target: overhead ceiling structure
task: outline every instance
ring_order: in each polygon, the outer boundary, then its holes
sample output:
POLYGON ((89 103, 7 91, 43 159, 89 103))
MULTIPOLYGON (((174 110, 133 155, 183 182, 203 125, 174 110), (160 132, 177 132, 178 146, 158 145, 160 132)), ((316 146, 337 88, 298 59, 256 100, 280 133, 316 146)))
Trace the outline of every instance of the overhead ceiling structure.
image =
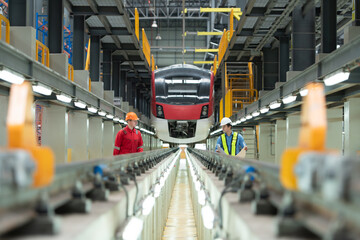
MULTIPOLYGON (((302 6, 304 12, 311 8, 306 5, 312 2, 310 1, 298 0, 250 0, 241 6, 243 13, 240 20, 237 25, 236 29, 236 33, 229 45, 228 51, 225 57, 225 61, 235 62, 236 61, 246 62, 260 56, 261 52, 264 47, 271 47, 278 42, 278 37, 288 35, 291 33, 291 14, 293 9, 297 6, 302 6)), ((345 0, 339 0, 337 3, 337 15, 338 31, 341 31, 343 26, 351 20, 351 10, 352 6, 351 1, 345 0)), ((320 41, 320 35, 321 21, 320 14, 321 0, 315 0, 316 16, 316 40, 318 44, 320 41)))
POLYGON ((86 23, 90 34, 101 36, 101 41, 102 49, 109 49, 113 51, 113 56, 115 55, 119 61, 123 62, 124 67, 141 79, 143 77, 149 78, 149 67, 142 52, 139 42, 136 38, 134 31, 134 28, 129 18, 121 0, 67 0, 65 5, 73 15, 82 15, 86 16, 86 23))

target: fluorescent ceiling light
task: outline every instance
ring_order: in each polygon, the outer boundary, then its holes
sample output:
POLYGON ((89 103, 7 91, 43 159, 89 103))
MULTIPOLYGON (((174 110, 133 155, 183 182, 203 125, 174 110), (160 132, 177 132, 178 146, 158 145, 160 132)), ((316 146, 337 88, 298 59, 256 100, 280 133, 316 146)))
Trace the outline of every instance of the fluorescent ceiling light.
POLYGON ((280 107, 281 106, 281 102, 274 102, 269 105, 270 109, 275 109, 280 107))
POLYGON ((83 102, 78 100, 79 101, 75 101, 74 104, 76 107, 83 109, 85 109, 87 105, 83 102))
POLYGON ((35 85, 33 85, 32 88, 34 92, 44 95, 49 96, 52 94, 52 89, 49 87, 39 84, 35 85))
POLYGON ((307 95, 308 93, 308 89, 304 88, 300 90, 300 95, 303 97, 307 95))
POLYGON ((112 114, 108 114, 107 113, 106 118, 111 119, 115 118, 114 117, 112 114))
POLYGON ((140 129, 139 126, 135 126, 135 129, 140 129))
POLYGON ((269 108, 268 107, 264 107, 260 109, 260 113, 262 113, 263 114, 268 112, 269 110, 269 108))
POLYGON ((245 116, 244 118, 243 116, 240 120, 243 122, 247 121, 246 120, 245 116))
POLYGON ((348 80, 350 73, 351 72, 345 72, 341 70, 342 71, 338 71, 333 74, 330 75, 324 78, 324 82, 326 86, 331 86, 347 80, 348 80))
POLYGON ((154 20, 151 26, 153 28, 157 28, 158 26, 156 22, 156 20, 154 20))
POLYGON ((125 124, 126 124, 126 121, 122 119, 121 118, 119 122, 125 124))
POLYGON ((282 101, 284 104, 288 104, 294 102, 296 100, 297 96, 295 95, 289 95, 285 97, 282 99, 282 101))
POLYGON ((3 69, 0 69, 0 79, 4 79, 3 80, 13 84, 19 84, 23 83, 25 79, 23 75, 22 77, 21 75, 14 72, 5 68, 1 68, 3 69))
POLYGON ((250 114, 246 116, 247 121, 248 120, 252 119, 252 114, 251 116, 250 114))
POLYGON ((98 109, 97 111, 97 108, 90 106, 89 108, 88 106, 88 111, 92 113, 97 113, 98 109))
POLYGON ((65 94, 61 93, 61 94, 56 95, 56 98, 60 101, 66 103, 70 103, 72 100, 73 99, 69 96, 65 94))
POLYGON ((256 111, 251 114, 253 115, 251 116, 256 117, 260 115, 260 112, 258 111, 256 111))
POLYGON ((112 121, 119 122, 120 119, 117 117, 116 117, 112 119, 114 120, 112 121))
POLYGON ((106 116, 106 112, 105 112, 101 110, 98 112, 98 115, 102 116, 106 116))

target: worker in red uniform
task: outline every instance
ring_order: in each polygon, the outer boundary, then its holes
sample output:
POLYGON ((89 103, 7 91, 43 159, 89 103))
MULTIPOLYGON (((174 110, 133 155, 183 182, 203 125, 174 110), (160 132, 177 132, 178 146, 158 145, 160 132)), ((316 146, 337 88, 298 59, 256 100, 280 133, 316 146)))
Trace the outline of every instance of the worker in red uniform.
POLYGON ((128 113, 127 113, 125 121, 127 121, 127 126, 119 131, 116 136, 114 149, 113 154, 113 155, 117 155, 130 153, 143 152, 143 142, 141 134, 139 130, 135 129, 135 128, 139 120, 137 116, 134 112, 130 112, 128 113))

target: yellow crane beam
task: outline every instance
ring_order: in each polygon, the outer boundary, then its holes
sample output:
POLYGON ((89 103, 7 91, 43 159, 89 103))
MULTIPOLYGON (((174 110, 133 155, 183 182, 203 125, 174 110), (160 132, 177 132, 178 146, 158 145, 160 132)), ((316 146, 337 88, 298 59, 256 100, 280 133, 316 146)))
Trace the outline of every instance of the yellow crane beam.
POLYGON ((196 54, 197 53, 212 52, 217 52, 220 50, 218 49, 195 49, 196 54))
POLYGON ((200 12, 231 12, 232 9, 234 10, 234 13, 241 13, 241 9, 240 8, 200 8, 200 12))
POLYGON ((212 61, 193 61, 193 64, 211 64, 214 62, 212 61))
POLYGON ((223 35, 223 32, 197 32, 198 37, 199 36, 212 35, 223 35))

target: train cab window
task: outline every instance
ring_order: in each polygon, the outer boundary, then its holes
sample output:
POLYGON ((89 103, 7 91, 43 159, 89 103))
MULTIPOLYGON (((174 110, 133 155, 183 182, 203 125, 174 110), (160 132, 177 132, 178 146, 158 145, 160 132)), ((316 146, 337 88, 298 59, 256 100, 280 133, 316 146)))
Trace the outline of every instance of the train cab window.
POLYGON ((177 105, 189 105, 200 104, 204 103, 209 102, 210 86, 210 74, 204 75, 202 71, 201 74, 196 75, 192 72, 193 76, 182 75, 178 74, 172 75, 168 74, 168 75, 163 74, 159 76, 155 76, 155 89, 156 101, 162 103, 177 105))

